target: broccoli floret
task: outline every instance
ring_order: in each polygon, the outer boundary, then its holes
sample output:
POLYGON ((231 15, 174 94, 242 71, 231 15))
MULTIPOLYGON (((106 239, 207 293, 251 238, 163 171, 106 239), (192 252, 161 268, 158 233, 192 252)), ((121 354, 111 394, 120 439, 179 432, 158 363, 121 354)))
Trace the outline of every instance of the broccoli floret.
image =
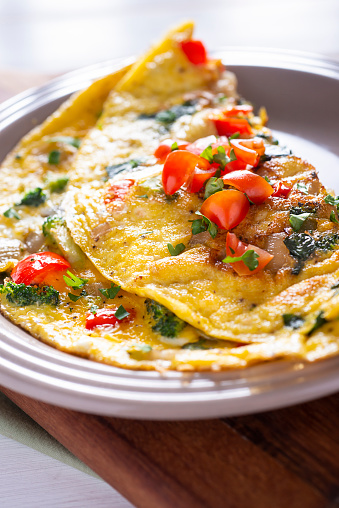
POLYGON ((163 336, 172 338, 177 336, 185 327, 187 323, 178 317, 164 306, 152 300, 148 299, 145 302, 146 308, 148 313, 153 320, 155 325, 152 326, 152 330, 159 333, 163 336))
POLYGON ((5 294, 8 301, 18 306, 40 305, 47 304, 45 305, 57 306, 59 302, 59 292, 50 286, 27 286, 24 284, 17 284, 13 282, 8 282, 4 285, 0 285, 0 293, 5 294))
POLYGON ((75 243, 67 227, 65 219, 59 216, 49 216, 42 225, 42 230, 48 244, 50 244, 54 249, 58 249, 61 254, 66 258, 75 269, 82 268, 86 260, 85 256, 79 247, 75 243))
POLYGON ((57 216, 49 216, 44 222, 42 226, 42 229, 44 236, 54 240, 53 234, 52 234, 51 230, 55 229, 60 226, 64 226, 66 225, 65 220, 64 218, 57 216))
POLYGON ((19 203, 17 203, 18 206, 23 205, 38 207, 40 205, 45 202, 46 198, 45 194, 40 187, 38 187, 26 193, 23 197, 19 203))

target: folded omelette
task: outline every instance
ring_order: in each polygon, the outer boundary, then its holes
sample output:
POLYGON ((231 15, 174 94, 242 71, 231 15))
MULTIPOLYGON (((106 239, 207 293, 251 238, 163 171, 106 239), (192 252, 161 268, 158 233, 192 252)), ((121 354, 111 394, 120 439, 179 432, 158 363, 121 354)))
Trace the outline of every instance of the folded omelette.
POLYGON ((186 23, 170 31, 163 40, 129 68, 95 82, 88 89, 74 96, 37 129, 27 135, 1 165, 4 185, 0 193, 0 266, 5 278, 0 292, 2 314, 37 338, 64 351, 125 368, 140 369, 216 370, 240 367, 262 361, 297 358, 311 361, 338 353, 339 279, 338 199, 323 187, 314 168, 279 145, 265 125, 267 118, 264 108, 255 115, 252 105, 237 94, 236 78, 220 61, 209 58, 202 43, 193 38, 193 23, 186 23))

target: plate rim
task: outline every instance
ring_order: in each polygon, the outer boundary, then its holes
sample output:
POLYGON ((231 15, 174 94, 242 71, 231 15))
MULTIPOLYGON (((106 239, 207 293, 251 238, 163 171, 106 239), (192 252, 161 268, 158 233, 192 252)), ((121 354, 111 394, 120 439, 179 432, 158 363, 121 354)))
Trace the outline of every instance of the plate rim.
MULTIPOLYGON (((5 333, 0 329, 0 385, 36 399, 71 409, 108 416, 165 420, 192 419, 239 415, 274 409, 307 401, 339 390, 339 355, 312 363, 296 361, 276 361, 234 371, 224 371, 220 373, 199 373, 189 374, 170 371, 164 375, 154 371, 133 371, 91 361, 59 351, 40 342, 0 315, 0 325, 5 323, 5 333), (258 377, 251 382, 250 375, 283 366, 273 391, 266 380, 260 388, 258 377), (292 370, 297 388, 291 392, 288 382, 291 378, 291 371, 286 372, 287 365, 292 370), (86 379, 86 375, 93 385, 79 384, 80 379, 86 379), (324 371, 322 382, 319 382, 319 368, 324 371), (58 368, 63 369, 63 379, 58 378, 58 368), (39 358, 41 372, 35 371, 39 358), (17 364, 19 355, 23 364, 17 364)), ((216 57, 227 56, 230 68, 238 66, 278 68, 306 72, 339 80, 339 62, 311 53, 260 48, 227 47, 217 49, 210 54, 216 57), (254 54, 261 65, 252 64, 254 54), (236 63, 232 63, 232 58, 238 59, 236 63)), ((44 85, 28 89, 0 104, 0 127, 8 125, 8 121, 21 111, 33 106, 39 98, 46 100, 52 94, 64 94, 67 89, 71 93, 88 85, 94 80, 132 63, 134 57, 113 59, 78 69, 54 78, 44 85)))

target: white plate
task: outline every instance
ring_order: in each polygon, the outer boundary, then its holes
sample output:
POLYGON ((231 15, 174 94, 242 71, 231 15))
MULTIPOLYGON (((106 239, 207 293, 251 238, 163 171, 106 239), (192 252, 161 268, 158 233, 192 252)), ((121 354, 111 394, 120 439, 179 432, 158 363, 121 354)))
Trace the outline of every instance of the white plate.
MULTIPOLYGON (((57 405, 86 412, 114 416, 151 419, 190 419, 237 415, 272 409, 305 401, 335 392, 339 389, 339 356, 312 364, 280 361, 231 372, 186 374, 171 372, 162 375, 156 372, 136 372, 96 363, 58 351, 38 341, 0 316, 0 384, 34 398, 57 405)), ((339 191, 339 149, 337 124, 339 116, 339 64, 300 54, 254 50, 232 49, 215 52, 214 56, 221 57, 238 76, 240 92, 257 106, 265 105, 271 117, 270 125, 279 139, 286 142, 292 149, 317 167, 321 180, 339 191)), ((92 80, 130 63, 125 60, 117 60, 67 74, 42 87, 25 92, 4 103, 0 108, 0 160, 36 122, 40 122, 73 92, 89 85, 92 80)))

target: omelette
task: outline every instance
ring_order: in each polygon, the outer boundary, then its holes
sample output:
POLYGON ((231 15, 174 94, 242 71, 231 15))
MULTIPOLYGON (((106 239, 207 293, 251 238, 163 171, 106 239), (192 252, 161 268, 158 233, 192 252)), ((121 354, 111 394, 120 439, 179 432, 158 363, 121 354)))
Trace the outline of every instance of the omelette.
POLYGON ((339 352, 339 240, 338 199, 323 187, 313 167, 278 144, 266 126, 267 117, 264 107, 255 115, 252 104, 238 96, 236 78, 219 60, 210 59, 202 43, 193 38, 193 23, 185 23, 171 31, 132 66, 96 82, 70 100, 40 126, 25 137, 1 165, 4 184, 0 194, 1 232, 0 266, 5 282, 0 288, 1 313, 39 339, 66 352, 125 368, 167 370, 216 370, 241 367, 278 358, 316 360, 339 352))

